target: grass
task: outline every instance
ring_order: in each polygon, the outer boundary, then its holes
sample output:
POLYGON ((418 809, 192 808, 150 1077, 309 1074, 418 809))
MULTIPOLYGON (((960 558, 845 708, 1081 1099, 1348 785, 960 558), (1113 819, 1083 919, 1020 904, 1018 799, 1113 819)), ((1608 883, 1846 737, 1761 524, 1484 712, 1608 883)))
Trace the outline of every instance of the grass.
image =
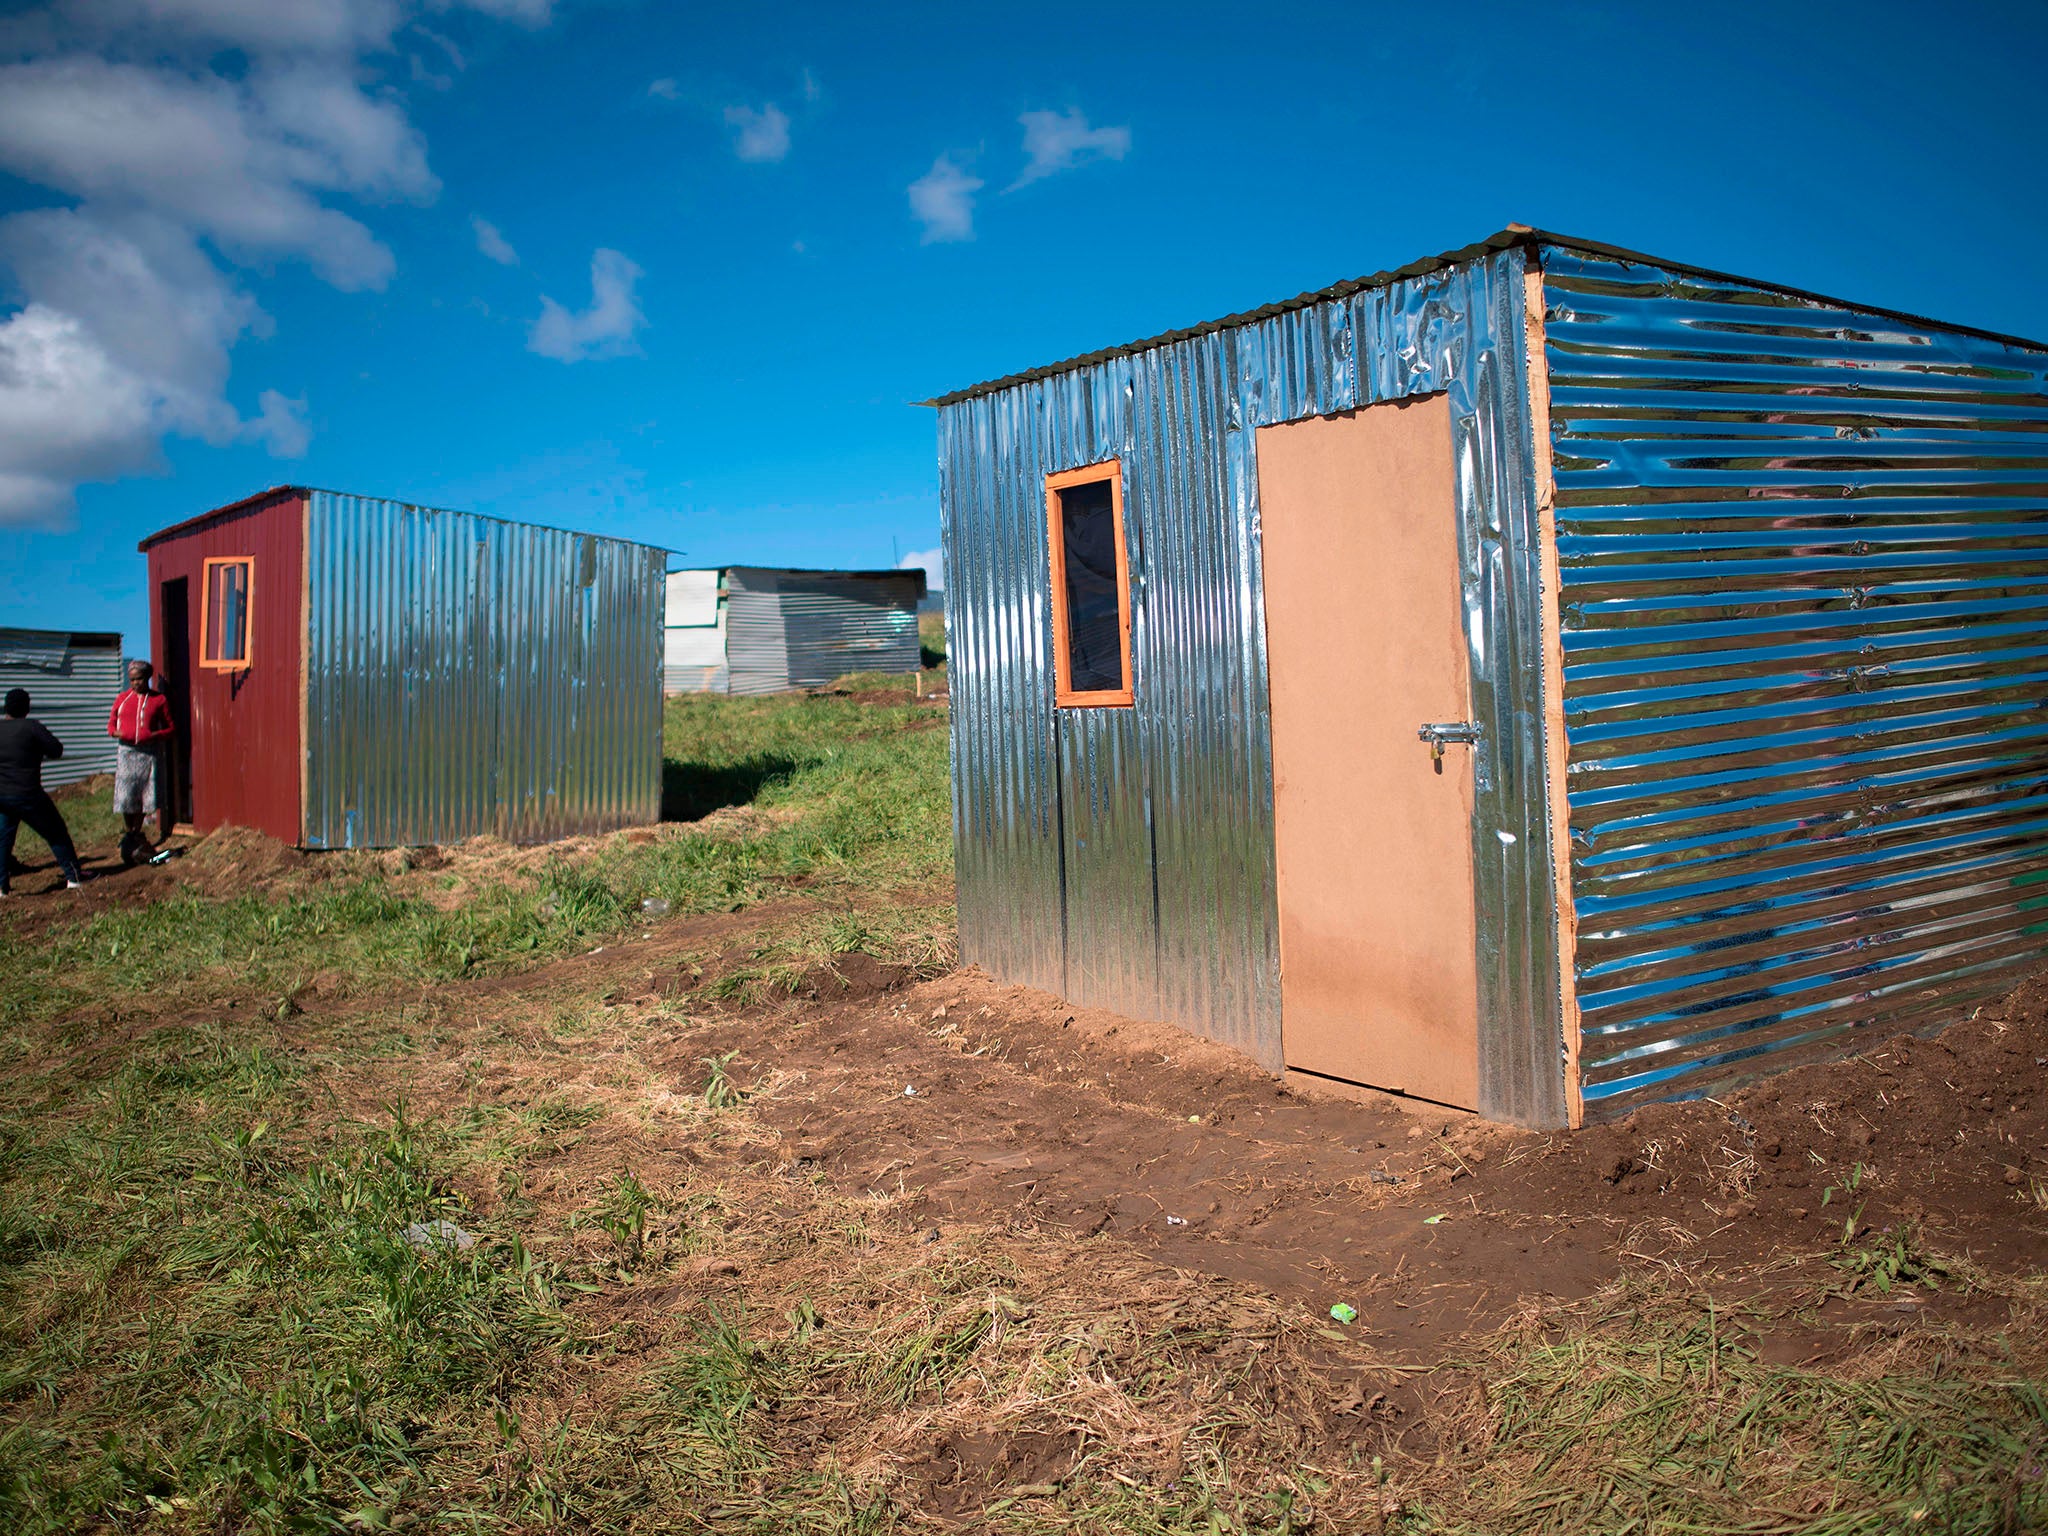
POLYGON ((1517 1340, 1486 1363, 1473 1414, 1471 1480, 1456 1499, 1416 1511, 1415 1528, 1448 1532, 1617 1533, 1665 1529, 1736 1536, 1885 1536, 1898 1531, 2017 1534, 2048 1528, 2048 1401, 2041 1384, 2016 1362, 1937 1340, 1887 1346, 1875 1339, 1844 1370, 1825 1372, 1764 1364, 1746 1327, 1759 1319, 1719 1314, 1712 1302, 1639 1288, 1621 1291, 1561 1341, 1517 1340))
POLYGON ((316 971, 367 988, 507 971, 572 951, 646 920, 642 903, 652 898, 676 915, 737 911, 802 884, 814 894, 851 900, 950 884, 951 850, 945 735, 932 713, 913 704, 852 706, 831 698, 788 700, 699 698, 670 701, 666 719, 666 798, 678 816, 715 823, 645 845, 612 839, 575 862, 552 861, 519 878, 499 880, 452 910, 435 904, 372 857, 337 854, 334 867, 356 877, 223 898, 189 895, 136 908, 111 908, 47 937, 11 963, 0 981, 0 1025, 140 996, 213 995, 225 987, 283 996, 316 971), (749 815, 739 824, 718 824, 713 813, 744 805, 749 815))
MULTIPOLYGON (((112 808, 112 775, 99 775, 82 782, 54 791, 53 796, 61 810, 76 843, 101 845, 118 841, 123 829, 122 819, 112 808)), ((25 832, 21 834, 34 844, 34 834, 25 832)))
MULTIPOLYGON (((929 1235, 903 1217, 916 1192, 845 1188, 785 1156, 767 1118, 782 1078, 741 1017, 710 1031, 698 1011, 780 1006, 817 966, 859 954, 931 968, 948 963, 950 849, 945 740, 928 709, 861 698, 677 701, 669 711, 667 792, 682 823, 651 842, 598 839, 553 856, 405 870, 387 856, 334 855, 321 870, 49 926, 0 975, 0 1528, 13 1530, 891 1533, 955 1525, 1010 1536, 1080 1531, 1205 1536, 1684 1532, 1733 1536, 2042 1530, 2048 1420, 2039 1380, 2042 1303, 2038 1279, 1997 1293, 2011 1316, 1977 1330, 1892 1336, 1718 1303, 1640 1279, 1481 1343, 1416 1380, 1406 1427, 1357 1406, 1407 1374, 1298 1304, 1167 1267, 1113 1240, 1000 1222, 929 1235), (687 999, 617 1000, 602 976, 456 991, 434 984, 523 971, 645 925, 650 896, 685 917, 797 897, 700 959, 703 982, 687 999), (1758 1333, 1791 1322, 1850 1345, 1830 1367, 1769 1365, 1758 1333), (316 973, 351 1005, 300 1014, 293 1000, 316 973)), ((1862 1230, 1854 1173, 1828 1200, 1847 1222, 1818 1264, 1839 1300, 1991 1283, 1914 1232, 1862 1230)))
POLYGON ((538 1351, 579 1348, 581 1337, 559 1308, 551 1266, 533 1260, 514 1233, 490 1234, 466 1252, 406 1240, 414 1223, 478 1223, 431 1171, 450 1131, 412 1123, 399 1105, 381 1123, 308 1126, 302 1064, 212 1030, 166 1029, 135 1049, 113 1072, 7 1121, 7 1175, 0 1187, 0 1244, 10 1305, 0 1438, 0 1511, 8 1530, 52 1532, 145 1521, 189 1528, 210 1520, 258 1530, 374 1527, 429 1477, 437 1446, 456 1438, 487 1442, 523 1362, 538 1351))

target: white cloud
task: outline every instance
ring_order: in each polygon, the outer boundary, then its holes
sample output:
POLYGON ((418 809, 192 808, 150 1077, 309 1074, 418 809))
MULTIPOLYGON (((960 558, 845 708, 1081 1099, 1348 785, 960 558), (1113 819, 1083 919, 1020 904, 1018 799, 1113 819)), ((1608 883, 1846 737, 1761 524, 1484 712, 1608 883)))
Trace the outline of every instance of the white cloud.
POLYGON ((310 441, 310 431, 304 419, 307 403, 304 397, 291 399, 274 390, 263 390, 258 398, 259 416, 242 427, 242 436, 265 444, 274 457, 297 458, 304 456, 310 441))
POLYGON ((268 334, 269 319, 247 295, 236 290, 201 249, 190 232, 172 221, 149 215, 114 215, 87 209, 40 209, 0 219, 0 260, 32 300, 67 317, 101 351, 146 382, 167 405, 175 428, 217 438, 232 427, 233 415, 220 399, 229 372, 228 349, 246 331, 268 334))
POLYGON ((160 438, 172 431, 218 444, 235 440, 243 424, 224 396, 230 346, 245 331, 267 329, 268 319, 246 296, 236 292, 185 231, 148 216, 108 221, 77 210, 46 208, 0 220, 0 258, 32 300, 0 324, 0 522, 58 522, 71 505, 72 488, 81 481, 106 479, 155 467, 160 438))
POLYGON ((663 77, 650 82, 647 91, 650 96, 673 102, 680 99, 681 93, 678 81, 671 77, 663 77))
POLYGON ((519 260, 517 253, 494 224, 476 215, 472 215, 471 222, 479 252, 491 261, 508 266, 517 265, 519 260))
MULTIPOLYGON (((77 484, 152 468, 169 433, 216 443, 259 442, 288 457, 306 450, 306 402, 265 388, 247 421, 227 399, 230 350, 245 332, 266 333, 270 320, 230 274, 230 264, 296 259, 340 289, 382 288, 397 269, 391 250, 337 201, 432 203, 441 189, 403 104, 377 87, 373 56, 390 53, 414 16, 457 8, 451 0, 58 0, 7 20, 0 66, 0 171, 58 195, 66 204, 0 216, 0 283, 16 297, 13 310, 0 309, 0 522, 62 520, 77 484)), ((533 25, 548 19, 549 0, 464 0, 467 9, 533 25)), ((422 29, 460 68, 459 53, 422 29)))
POLYGON ((542 312, 530 330, 528 344, 533 353, 567 362, 628 354, 639 350, 634 338, 645 321, 633 291, 642 269, 618 251, 600 248, 593 254, 591 270, 592 302, 586 311, 570 311, 550 297, 542 298, 542 312))
POLYGON ((305 257, 329 281, 343 288, 382 288, 395 267, 390 253, 361 223, 319 201, 323 191, 430 202, 440 187, 426 165, 423 143, 394 103, 369 99, 348 79, 306 64, 265 71, 250 83, 109 62, 85 54, 0 67, 0 167, 92 205, 150 209, 245 255, 287 254, 305 257))
POLYGON ((780 162, 790 149, 790 119, 771 101, 758 110, 743 105, 729 106, 724 111, 725 122, 735 130, 735 152, 740 160, 752 162, 780 162))
POLYGON ((985 184, 954 163, 950 156, 942 154, 927 174, 909 186, 908 196, 913 216, 923 224, 922 244, 973 240, 973 219, 974 196, 985 184))
MULTIPOLYGON (((456 43, 447 37, 421 24, 415 24, 414 30, 416 34, 431 43, 444 54, 453 72, 459 74, 466 68, 466 59, 456 43)), ((414 80, 424 79, 438 88, 444 89, 453 83, 452 78, 431 74, 424 60, 415 55, 412 61, 414 80)))
POLYGON ((471 9, 485 15, 534 27, 545 26, 552 18, 553 0, 434 0, 434 9, 471 9))
POLYGON ((943 548, 936 547, 927 551, 910 553, 903 556, 899 563, 901 569, 923 569, 926 573, 929 590, 939 591, 944 589, 943 548))
POLYGON ((124 31, 163 38, 196 38, 261 52, 322 51, 332 53, 349 53, 386 48, 403 14, 398 0, 69 0, 51 7, 52 12, 92 36, 124 31))
POLYGON ((105 478, 150 467, 164 426, 163 404, 143 378, 114 361, 74 318, 39 303, 31 303, 0 324, 0 523, 57 523, 70 506, 73 488, 80 480, 105 478))
POLYGON ((1077 108, 1066 112, 1036 111, 1023 113, 1019 120, 1024 129, 1023 146, 1029 161, 1010 190, 1098 158, 1121 160, 1130 148, 1131 134, 1129 127, 1091 128, 1085 115, 1077 108))

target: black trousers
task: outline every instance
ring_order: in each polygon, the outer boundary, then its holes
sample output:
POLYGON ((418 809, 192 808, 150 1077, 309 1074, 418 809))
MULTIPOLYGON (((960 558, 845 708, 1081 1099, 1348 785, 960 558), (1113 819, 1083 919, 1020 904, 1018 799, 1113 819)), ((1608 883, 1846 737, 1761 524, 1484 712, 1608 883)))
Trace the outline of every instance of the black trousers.
POLYGON ((7 889, 7 871, 12 858, 18 824, 24 823, 46 840, 67 882, 80 883, 82 877, 69 831, 60 811, 46 792, 38 790, 28 796, 0 796, 0 891, 7 889))

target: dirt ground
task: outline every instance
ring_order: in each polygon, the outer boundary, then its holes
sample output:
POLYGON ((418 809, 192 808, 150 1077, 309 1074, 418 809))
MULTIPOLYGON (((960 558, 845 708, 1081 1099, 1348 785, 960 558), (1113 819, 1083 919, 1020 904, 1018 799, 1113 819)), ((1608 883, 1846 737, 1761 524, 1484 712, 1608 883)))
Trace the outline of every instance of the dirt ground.
MULTIPOLYGON (((1797 1069, 1725 1099, 1648 1107, 1617 1124, 1539 1135, 1393 1097, 1343 1098, 1284 1085, 1244 1057, 1172 1027, 1083 1008, 966 968, 928 981, 854 953, 815 973, 785 1002, 737 1009, 708 997, 720 969, 666 958, 784 918, 788 903, 728 917, 679 920, 560 965, 451 989, 496 1006, 573 981, 612 981, 616 997, 685 1004, 705 1015, 668 1060, 654 1041, 642 1053, 688 1079, 707 1051, 731 1051, 784 1084, 760 1105, 788 1160, 852 1188, 915 1190, 899 1214, 912 1225, 1026 1221, 1115 1237, 1173 1265, 1257 1286, 1320 1310, 1342 1300, 1360 1310, 1359 1327, 1402 1349, 1426 1352, 1511 1314, 1530 1296, 1573 1298, 1598 1289, 1628 1260, 1703 1270, 1781 1265, 1787 1283, 1838 1237, 1850 1212, 1869 1230, 1914 1222, 1951 1251, 2008 1269, 2048 1263, 2048 977, 1933 1037, 1881 1041, 1847 1061, 1797 1069)), ((168 865, 121 870, 110 849, 87 850, 99 875, 80 894, 48 893, 47 917, 195 889, 209 896, 343 878, 368 860, 433 892, 455 891, 566 851, 521 849, 482 838, 453 849, 342 856, 307 855, 245 831, 171 842, 180 855, 168 865)), ((56 879, 33 855, 16 888, 31 894, 56 879)), ((15 933, 31 939, 41 917, 23 904, 15 933)), ((1910 1303, 1938 1313, 1950 1300, 1933 1290, 1910 1303)), ((300 1005, 319 1011, 317 985, 300 1005)))
MULTIPOLYGON (((1770 1316, 1754 1344, 1765 1363, 1818 1369, 1878 1345, 2033 1325, 2012 1285, 1954 1284, 1908 1264, 1880 1285, 1845 1284, 1844 1252, 1882 1253, 1892 1233, 1985 1275, 2038 1276, 2048 1254, 2048 977, 1932 1037, 1875 1042, 1850 1060, 1798 1069, 1724 1099, 1658 1106, 1580 1133, 1529 1133, 1389 1097, 1343 1098, 1284 1085, 1243 1057, 1168 1026, 1075 1007, 968 967, 925 976, 862 953, 839 954, 768 997, 722 987, 775 928, 829 909, 804 889, 732 914, 657 919, 621 939, 522 973, 365 996, 336 977, 315 977, 275 1025, 282 1045, 313 1049, 365 1022, 420 1017, 424 1043, 401 1060, 343 1063, 327 1081, 337 1112, 372 1120, 397 1090, 424 1113, 585 1105, 589 1122, 524 1154, 517 1188, 481 1174, 460 1188, 475 1217, 554 1226, 595 1264, 605 1242, 583 1217, 624 1168, 664 1199, 702 1185, 710 1170, 750 1181, 757 1204, 660 1282, 596 1283, 578 1310, 661 1344, 682 1320, 793 1305, 814 1284, 777 1234, 825 1229, 853 1201, 885 1237, 874 1253, 900 1266, 923 1254, 1034 1254, 1040 1290, 1104 1288, 1213 1321, 1218 1362, 1264 1360, 1281 1413, 1291 1373, 1316 1384, 1301 1425, 1376 1424, 1389 1454, 1427 1451, 1454 1391, 1430 1374, 1460 1362, 1488 1334, 1612 1290, 1625 1275, 1665 1275, 1688 1292, 1770 1316), (707 1141, 701 1106, 708 1062, 725 1063, 748 1115, 707 1141), (1351 1309, 1349 1375, 1317 1354, 1338 1305, 1351 1309), (545 1022, 569 998, 599 999, 595 1022, 566 1037, 545 1022), (1379 1364, 1359 1375, 1358 1347, 1379 1364)), ((77 895, 35 898, 94 907, 191 890, 284 892, 347 875, 355 858, 430 896, 501 878, 536 855, 487 842, 402 855, 307 856, 240 832, 187 844, 168 866, 116 872, 77 895)), ((1003 1491, 1053 1486, 1082 1453, 1070 1419, 987 1430, 926 1417, 870 1452, 893 1460, 904 1503, 958 1529, 1003 1491)), ((847 1450, 877 1432, 819 1403, 777 1423, 793 1445, 847 1450)), ((608 1401, 603 1379, 524 1408, 536 1436, 608 1401)), ((143 1013, 85 1030, 90 1054, 172 1021, 143 1013)), ((44 918, 23 908, 13 933, 31 942, 44 918)), ((52 873, 36 868, 16 888, 36 893, 52 873)), ((863 1305, 885 1316, 888 1281, 863 1305)))
MULTIPOLYGON (((735 1052, 741 1089, 760 1088, 754 1116, 778 1135, 775 1160, 852 1192, 897 1196, 890 1215, 909 1236, 989 1224, 1104 1236, 1169 1266, 1252 1286, 1321 1314, 1340 1301, 1359 1311, 1355 1329, 1397 1360, 1423 1365, 1541 1301, 1588 1297, 1635 1263, 1701 1278, 1742 1274, 1788 1292, 1816 1286, 1849 1221, 1857 1238, 1914 1225, 1945 1251, 2005 1272, 2032 1272, 2048 1261, 2048 1098, 2037 1089, 2048 1060, 2048 978, 1932 1038, 1892 1039, 1844 1062, 1801 1068, 1723 1100, 1652 1106, 1617 1124, 1544 1135, 1389 1097, 1361 1101, 1291 1088, 1236 1053, 1165 1026, 1083 1008, 967 967, 926 981, 857 953, 814 970, 789 1000, 734 1008, 712 998, 722 963, 674 959, 741 937, 787 910, 683 920, 526 975, 459 984, 435 998, 441 1009, 503 1008, 565 986, 605 985, 641 1061, 677 1085, 700 1082, 706 1055, 735 1052), (687 1023, 642 1019, 635 1007, 689 1008, 687 1023)), ((1828 1303, 1840 1315, 1982 1322, 1998 1300, 1957 1288, 1906 1288, 1828 1303)), ((1805 1364, 1826 1358, 1827 1346, 1793 1338, 1773 1349, 1805 1364)), ((472 1090, 454 1050, 439 1068, 451 1097, 472 1090)), ((431 1101, 437 1072, 425 1066, 413 1091, 431 1101)), ((517 1096, 533 1086, 506 1072, 502 1091, 517 1096)), ((317 1020, 318 990, 301 1003, 317 1020)))

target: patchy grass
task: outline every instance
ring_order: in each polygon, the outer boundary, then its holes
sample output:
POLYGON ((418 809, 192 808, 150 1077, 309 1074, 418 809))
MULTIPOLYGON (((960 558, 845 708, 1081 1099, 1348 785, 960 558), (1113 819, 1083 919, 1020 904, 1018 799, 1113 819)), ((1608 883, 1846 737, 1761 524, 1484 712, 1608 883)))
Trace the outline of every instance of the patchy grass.
MULTIPOLYGON (((58 805, 76 842, 82 845, 100 844, 118 841, 123 829, 122 819, 112 808, 113 779, 111 775, 98 775, 90 779, 52 791, 52 798, 58 805)), ((33 839, 35 835, 24 830, 23 836, 33 839)))
MULTIPOLYGON (((1874 1336, 1839 1369, 1819 1371, 1763 1363, 1751 1329, 1767 1315, 1719 1312, 1712 1301, 1637 1285, 1607 1295, 1560 1339, 1511 1337, 1478 1370, 1468 1418, 1470 1482, 1415 1511, 1415 1528, 1450 1532, 1617 1533, 1662 1529, 1764 1536, 1871 1536, 1908 1530, 2017 1534, 2048 1528, 2048 1397, 2037 1374, 2040 1360, 2018 1361, 1996 1345, 1928 1337, 1889 1342, 1874 1336)), ((2034 1294, 2014 1335, 2039 1337, 2039 1296, 2034 1294)))
POLYGON ((583 1336, 558 1305, 553 1267, 530 1256, 515 1232, 491 1232, 437 1181, 432 1164, 459 1129, 414 1123, 399 1104, 378 1124, 314 1121, 304 1063, 214 1029, 162 1029, 107 1074, 87 1083, 45 1079, 41 1103, 9 1095, 0 1215, 6 1358, 0 1389, 0 1509, 9 1530, 58 1532, 143 1522, 168 1528, 372 1528, 433 1481, 439 1443, 492 1440, 511 1386, 535 1351, 579 1349, 583 1336), (438 1238, 443 1221, 477 1229, 482 1239, 462 1251, 438 1238))
POLYGON ((515 871, 450 909, 397 882, 374 857, 334 855, 334 869, 360 871, 354 879, 303 882, 226 897, 187 894, 135 908, 103 910, 44 939, 0 972, 0 1022, 14 1023, 99 1001, 216 994, 225 986, 283 997, 317 971, 361 987, 437 981, 520 968, 643 923, 650 898, 677 914, 737 911, 800 885, 825 898, 869 899, 912 887, 946 891, 952 872, 943 718, 917 706, 857 705, 836 699, 735 699, 702 697, 670 700, 666 717, 665 799, 696 825, 646 844, 612 837, 575 862, 551 859, 530 872, 515 871))
POLYGON ((901 1185, 838 1183, 790 1152, 767 1116, 796 1073, 749 1030, 836 956, 936 968, 951 962, 945 737, 933 712, 850 679, 852 698, 675 701, 668 716, 670 808, 693 819, 649 841, 603 838, 435 900, 440 873, 356 855, 225 895, 188 894, 47 928, 0 976, 0 1522, 7 1530, 879 1533, 954 1528, 1023 1536, 1079 1531, 1174 1536, 1442 1533, 2016 1533, 2045 1527, 2042 1282, 1995 1280, 1913 1228, 1864 1229, 1860 1174, 1827 1189, 1823 1285, 1729 1305, 1637 1274, 1582 1306, 1549 1309, 1445 1362, 1390 1362, 1366 1336, 1248 1286, 1174 1269, 1121 1241, 1006 1219, 929 1229, 901 1185), (598 967, 477 986, 646 925, 649 897, 681 914, 737 911, 802 893, 696 962, 696 991, 626 999, 598 967), (1832 1319, 1825 1306, 1883 1307, 1935 1286, 1982 1300, 1985 1321, 1938 1330, 1832 1319), (1821 1339, 1831 1364, 1768 1364, 1761 1337, 1784 1326, 1821 1339), (301 1013, 294 1000, 309 975, 340 976, 343 1006, 301 1013))

